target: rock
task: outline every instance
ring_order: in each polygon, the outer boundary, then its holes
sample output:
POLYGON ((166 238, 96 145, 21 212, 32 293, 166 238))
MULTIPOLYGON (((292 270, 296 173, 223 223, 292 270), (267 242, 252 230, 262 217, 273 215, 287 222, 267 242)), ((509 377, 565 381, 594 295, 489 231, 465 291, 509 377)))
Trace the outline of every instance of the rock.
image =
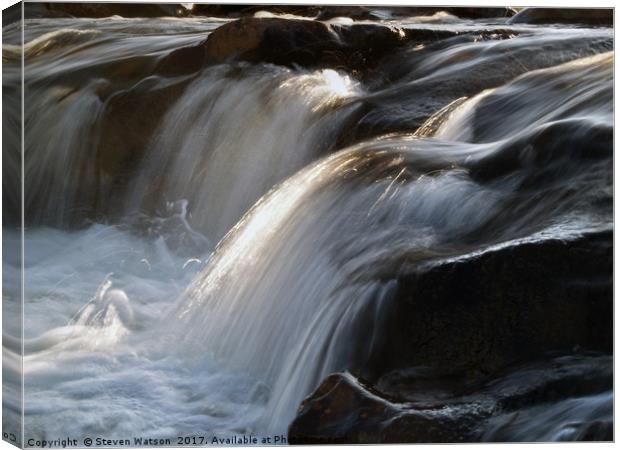
POLYGON ((407 32, 401 29, 371 24, 356 24, 348 26, 331 25, 322 22, 305 20, 290 20, 278 18, 245 18, 221 26, 208 36, 205 46, 207 61, 215 64, 230 60, 240 60, 257 63, 263 62, 289 66, 344 68, 355 71, 370 67, 388 53, 408 42, 407 32))
POLYGON ((471 436, 473 427, 487 411, 478 412, 475 410, 463 411, 458 414, 442 412, 440 407, 429 410, 416 410, 386 398, 347 373, 331 375, 318 387, 316 391, 303 401, 296 417, 290 425, 288 433, 289 443, 294 445, 323 444, 363 444, 429 442, 452 442, 465 441, 471 436))
POLYGON ((495 18, 504 17, 512 17, 517 13, 513 8, 507 7, 449 7, 444 9, 447 12, 458 17, 473 19, 495 18))
MULTIPOLYGON (((575 355, 554 358, 547 362, 539 361, 511 368, 504 373, 472 384, 458 380, 437 378, 421 370, 388 374, 375 385, 370 385, 345 372, 329 375, 315 391, 303 401, 289 429, 289 443, 297 444, 440 443, 473 442, 483 440, 518 441, 518 433, 510 429, 515 417, 531 426, 536 419, 534 415, 529 421, 527 411, 550 407, 563 400, 611 391, 613 384, 613 367, 611 355, 575 355)), ((575 439, 580 440, 613 440, 613 435, 609 420, 612 416, 611 401, 601 417, 570 424, 576 428, 575 439)), ((543 423, 540 427, 544 433, 549 423, 543 423)))
POLYGON ((276 15, 281 14, 287 14, 305 17, 316 17, 321 11, 323 7, 314 5, 267 5, 217 4, 195 3, 191 9, 191 15, 197 16, 237 18, 254 16, 258 12, 263 11, 271 13, 276 15))
POLYGON ((476 19, 483 18, 510 17, 516 13, 512 8, 480 8, 458 7, 393 7, 346 5, 230 5, 195 4, 191 10, 191 14, 197 16, 206 16, 236 18, 252 16, 261 11, 265 11, 277 15, 288 14, 298 16, 314 18, 318 20, 328 20, 338 17, 345 17, 357 20, 368 20, 387 17, 400 18, 418 16, 429 16, 443 11, 458 17, 476 19))
POLYGON ((495 153, 481 159, 471 166, 470 174, 475 181, 488 182, 520 170, 526 170, 528 174, 520 183, 521 188, 532 187, 555 179, 564 180, 571 170, 576 173, 583 171, 584 167, 601 160, 611 160, 613 156, 613 126, 600 123, 592 124, 579 119, 571 119, 549 123, 516 139, 506 141, 495 153), (574 164, 567 164, 570 159, 574 164))
POLYGON ((579 24, 599 26, 613 26, 613 9, 609 8, 580 8, 576 9, 566 8, 525 8, 508 21, 512 24, 579 24))
POLYGON ((604 352, 612 352, 613 335, 612 232, 606 231, 585 235, 568 241, 552 239, 522 242, 450 259, 443 259, 399 276, 392 313, 385 330, 383 348, 375 350, 364 367, 358 368, 365 377, 372 379, 389 370, 416 365, 427 365, 437 372, 474 378, 483 374, 494 373, 514 363, 539 357, 551 351, 569 351, 575 347, 604 352))
POLYGON ((234 59, 256 62, 262 61, 267 62, 281 61, 284 55, 278 53, 286 51, 295 51, 299 54, 292 54, 288 60, 291 64, 298 63, 304 56, 304 46, 308 46, 307 52, 311 58, 312 45, 324 41, 331 42, 328 26, 319 22, 270 18, 261 19, 245 18, 221 26, 208 36, 205 46, 206 58, 212 63, 218 63, 234 59), (274 40, 277 48, 268 48, 274 40), (278 42, 277 38, 282 38, 283 42, 278 42))
POLYGON ((196 74, 202 69, 205 64, 204 48, 202 44, 193 46, 183 47, 174 50, 159 61, 155 71, 158 75, 162 75, 168 77, 172 77, 180 75, 189 75, 196 74))
POLYGON ((189 12, 188 8, 181 4, 116 3, 112 2, 108 3, 55 3, 38 3, 28 4, 25 9, 25 14, 27 18, 36 17, 88 17, 97 18, 114 16, 116 15, 124 17, 180 17, 187 16, 189 12))

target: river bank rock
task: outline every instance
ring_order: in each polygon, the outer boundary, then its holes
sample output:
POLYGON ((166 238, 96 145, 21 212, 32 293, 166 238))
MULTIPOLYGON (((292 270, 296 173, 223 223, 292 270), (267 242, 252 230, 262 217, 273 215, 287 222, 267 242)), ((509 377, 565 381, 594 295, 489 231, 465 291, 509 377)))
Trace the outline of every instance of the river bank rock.
POLYGON ((613 9, 607 8, 558 8, 525 8, 508 21, 512 24, 578 24, 598 26, 613 26, 613 9))
MULTIPOLYGON (((516 421, 537 421, 534 412, 546 408, 553 408, 552 403, 572 398, 611 392, 613 381, 613 367, 611 355, 570 355, 554 358, 547 362, 536 362, 511 368, 502 374, 471 384, 452 379, 436 379, 420 369, 391 373, 372 386, 348 373, 338 373, 328 376, 315 391, 303 401, 289 429, 289 443, 298 444, 443 443, 490 441, 520 441, 511 426, 516 421)), ((612 407, 610 400, 597 417, 572 423, 565 432, 571 440, 613 440, 612 407)), ((538 440, 545 440, 544 432, 551 433, 542 424, 538 440)))
POLYGON ((182 4, 132 3, 85 3, 79 2, 69 3, 65 3, 46 2, 46 3, 27 3, 24 10, 26 18, 43 17, 56 17, 99 18, 117 16, 132 18, 143 17, 147 18, 162 17, 184 17, 189 15, 189 9, 182 4))
POLYGON ((205 43, 206 60, 213 65, 232 60, 269 63, 292 67, 299 66, 310 68, 326 67, 351 71, 361 71, 374 66, 378 61, 414 39, 418 42, 433 41, 444 38, 454 36, 457 32, 426 30, 408 30, 376 24, 363 23, 344 25, 331 24, 318 21, 275 18, 245 18, 223 25, 210 34, 205 43))

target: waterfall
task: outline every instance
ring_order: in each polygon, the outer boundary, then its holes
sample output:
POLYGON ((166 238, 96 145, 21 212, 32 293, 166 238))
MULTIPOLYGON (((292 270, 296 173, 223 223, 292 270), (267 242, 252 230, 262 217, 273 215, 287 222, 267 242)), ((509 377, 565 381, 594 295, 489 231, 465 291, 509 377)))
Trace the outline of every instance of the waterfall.
POLYGON ((186 199, 189 205, 193 224, 215 242, 224 235, 253 203, 272 186, 330 150, 343 121, 355 105, 352 101, 361 94, 361 87, 349 77, 329 69, 305 73, 274 66, 232 67, 224 65, 208 69, 189 86, 165 117, 136 183, 130 190, 134 192, 129 201, 129 210, 134 211, 154 200, 145 196, 153 186, 158 186, 156 198, 171 201, 186 199))
MULTIPOLYGON (((548 156, 545 147, 535 146, 541 127, 547 127, 556 139, 563 130, 554 128, 567 113, 560 108, 543 116, 536 109, 530 116, 523 107, 513 113, 527 114, 530 122, 522 134, 485 144, 470 144, 404 136, 374 140, 337 153, 307 167, 264 196, 223 239, 210 262, 183 295, 179 303, 174 327, 181 331, 179 347, 193 353, 200 348, 231 367, 252 372, 273 388, 265 420, 267 429, 274 432, 284 431, 301 399, 328 373, 354 367, 363 367, 381 330, 382 318, 389 309, 397 271, 423 261, 515 239, 552 227, 565 233, 575 229, 573 215, 581 208, 579 227, 587 228, 582 217, 589 217, 590 227, 609 226, 612 217, 589 216, 592 199, 610 199, 611 172, 608 164, 610 153, 581 155, 565 146, 548 156), (507 176, 489 180, 475 176, 481 170, 502 170, 501 155, 518 146, 524 148, 516 163, 523 168, 507 176), (550 168, 563 173, 580 191, 557 187, 551 174, 540 180, 550 168), (585 164, 598 176, 572 170, 585 164), (494 234, 480 233, 492 222, 494 234)), ((569 64, 559 70, 547 69, 544 76, 533 74, 525 87, 520 79, 502 89, 512 94, 504 101, 512 102, 515 95, 526 95, 533 82, 542 85, 582 79, 584 67, 595 75, 582 81, 589 89, 609 88, 612 60, 609 55, 569 64)), ((589 101, 571 107, 571 116, 581 124, 568 139, 578 148, 597 139, 608 149, 610 136, 601 135, 591 117, 612 117, 608 97, 593 110, 589 101)), ((452 128, 450 119, 443 126, 447 133, 452 128)), ((461 119, 451 123, 460 127, 461 119)))
MULTIPOLYGON (((65 435, 124 438, 139 434, 160 439, 203 432, 207 434, 285 434, 302 400, 331 373, 348 370, 365 377, 386 349, 386 331, 392 324, 402 278, 420 269, 526 242, 569 239, 588 232, 613 229, 613 154, 613 31, 607 28, 535 26, 506 23, 506 19, 466 20, 443 13, 400 20, 384 12, 380 23, 414 30, 391 55, 372 55, 373 66, 302 67, 231 61, 215 65, 205 57, 204 38, 229 19, 179 18, 30 19, 25 27, 24 169, 25 235, 24 303, 20 291, 22 234, 14 227, 4 228, 5 317, 4 340, 7 385, 5 424, 21 420, 19 322, 8 319, 24 311, 27 333, 24 345, 24 422, 36 438, 65 435)), ((19 223, 21 196, 19 175, 21 28, 8 24, 3 51, 5 66, 5 136, 4 181, 5 223, 19 223)), ((550 422, 544 437, 561 438, 565 420, 582 417, 584 408, 597 406, 592 420, 608 416, 609 394, 603 393, 527 411, 550 422)), ((528 420, 501 413, 486 435, 530 437, 528 420)), ((344 44, 355 19, 333 18, 344 44)))

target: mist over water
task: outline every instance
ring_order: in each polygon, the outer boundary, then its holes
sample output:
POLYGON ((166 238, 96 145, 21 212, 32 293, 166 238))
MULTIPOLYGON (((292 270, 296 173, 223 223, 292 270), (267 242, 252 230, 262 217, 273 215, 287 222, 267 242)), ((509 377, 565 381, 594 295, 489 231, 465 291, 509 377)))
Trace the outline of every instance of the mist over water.
MULTIPOLYGON (((158 69, 176 49, 193 47, 224 21, 213 19, 33 19, 26 21, 25 200, 27 227, 25 231, 25 425, 32 437, 87 436, 168 438, 202 431, 210 435, 231 433, 284 434, 301 401, 331 372, 361 369, 381 347, 384 321, 394 299, 398 275, 412 268, 529 241, 565 239, 612 228, 613 53, 607 51, 612 29, 513 26, 521 34, 505 41, 475 42, 454 40, 419 59, 415 49, 405 49, 393 71, 395 82, 383 86, 374 79, 362 81, 338 69, 311 70, 263 64, 229 63, 171 73, 158 69), (415 128, 339 144, 365 103, 401 97, 396 113, 406 114, 427 82, 450 82, 461 71, 473 87, 458 106, 433 117, 438 125, 434 136, 420 137, 415 128), (118 139, 110 133, 124 122, 128 111, 155 94, 162 109, 144 107, 143 129, 123 130, 118 139), (111 175, 120 169, 129 182, 121 188, 111 175), (497 81, 477 90, 480 73, 497 81), (113 155, 118 148, 134 152, 128 160, 113 155), (508 59, 502 74, 494 72, 508 59)), ((484 440, 564 440, 580 435, 574 423, 589 417, 611 421, 611 391, 523 410, 523 416, 497 415, 480 434, 484 440)), ((20 291, 5 288, 4 378, 19 384, 19 326, 6 319, 20 309, 20 291)), ((19 232, 11 225, 3 230, 5 287, 19 285, 19 232)), ((467 30, 483 24, 440 14, 428 19, 411 18, 398 25, 467 30)), ((7 26, 3 53, 6 85, 18 84, 16 27, 7 26)), ((5 391, 5 424, 18 412, 19 398, 5 391)), ((18 204, 18 182, 5 176, 5 196, 18 204)), ((16 167, 19 155, 9 155, 4 167, 16 167)), ((487 29, 507 28, 504 22, 489 22, 487 29)))

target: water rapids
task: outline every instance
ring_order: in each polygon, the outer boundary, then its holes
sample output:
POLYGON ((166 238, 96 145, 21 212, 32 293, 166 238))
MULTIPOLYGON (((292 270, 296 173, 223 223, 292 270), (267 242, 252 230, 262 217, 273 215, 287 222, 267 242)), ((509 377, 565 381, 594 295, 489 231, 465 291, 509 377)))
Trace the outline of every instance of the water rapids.
MULTIPOLYGON (((382 20, 394 26, 467 32, 508 30, 513 34, 506 40, 449 39, 423 50, 412 45, 387 58, 372 75, 364 78, 337 68, 314 69, 242 62, 169 68, 174 51, 194 48, 225 20, 208 18, 160 19, 30 19, 25 22, 24 198, 26 226, 24 264, 24 418, 27 435, 38 439, 91 435, 166 438, 188 434, 285 434, 301 402, 331 372, 363 370, 382 348, 387 317, 395 301, 399 276, 420 267, 522 243, 574 237, 613 229, 613 175, 613 30, 604 28, 508 25, 505 20, 468 20, 441 13, 428 20, 382 20)), ((20 312, 19 152, 4 151, 3 299, 4 429, 20 420, 20 312)), ((611 420, 611 390, 543 406, 528 406, 518 420, 507 414, 495 416, 479 434, 483 440, 560 440, 574 435, 565 430, 581 419, 611 420)), ((4 27, 5 149, 19 149, 20 27, 15 23, 4 27)))

